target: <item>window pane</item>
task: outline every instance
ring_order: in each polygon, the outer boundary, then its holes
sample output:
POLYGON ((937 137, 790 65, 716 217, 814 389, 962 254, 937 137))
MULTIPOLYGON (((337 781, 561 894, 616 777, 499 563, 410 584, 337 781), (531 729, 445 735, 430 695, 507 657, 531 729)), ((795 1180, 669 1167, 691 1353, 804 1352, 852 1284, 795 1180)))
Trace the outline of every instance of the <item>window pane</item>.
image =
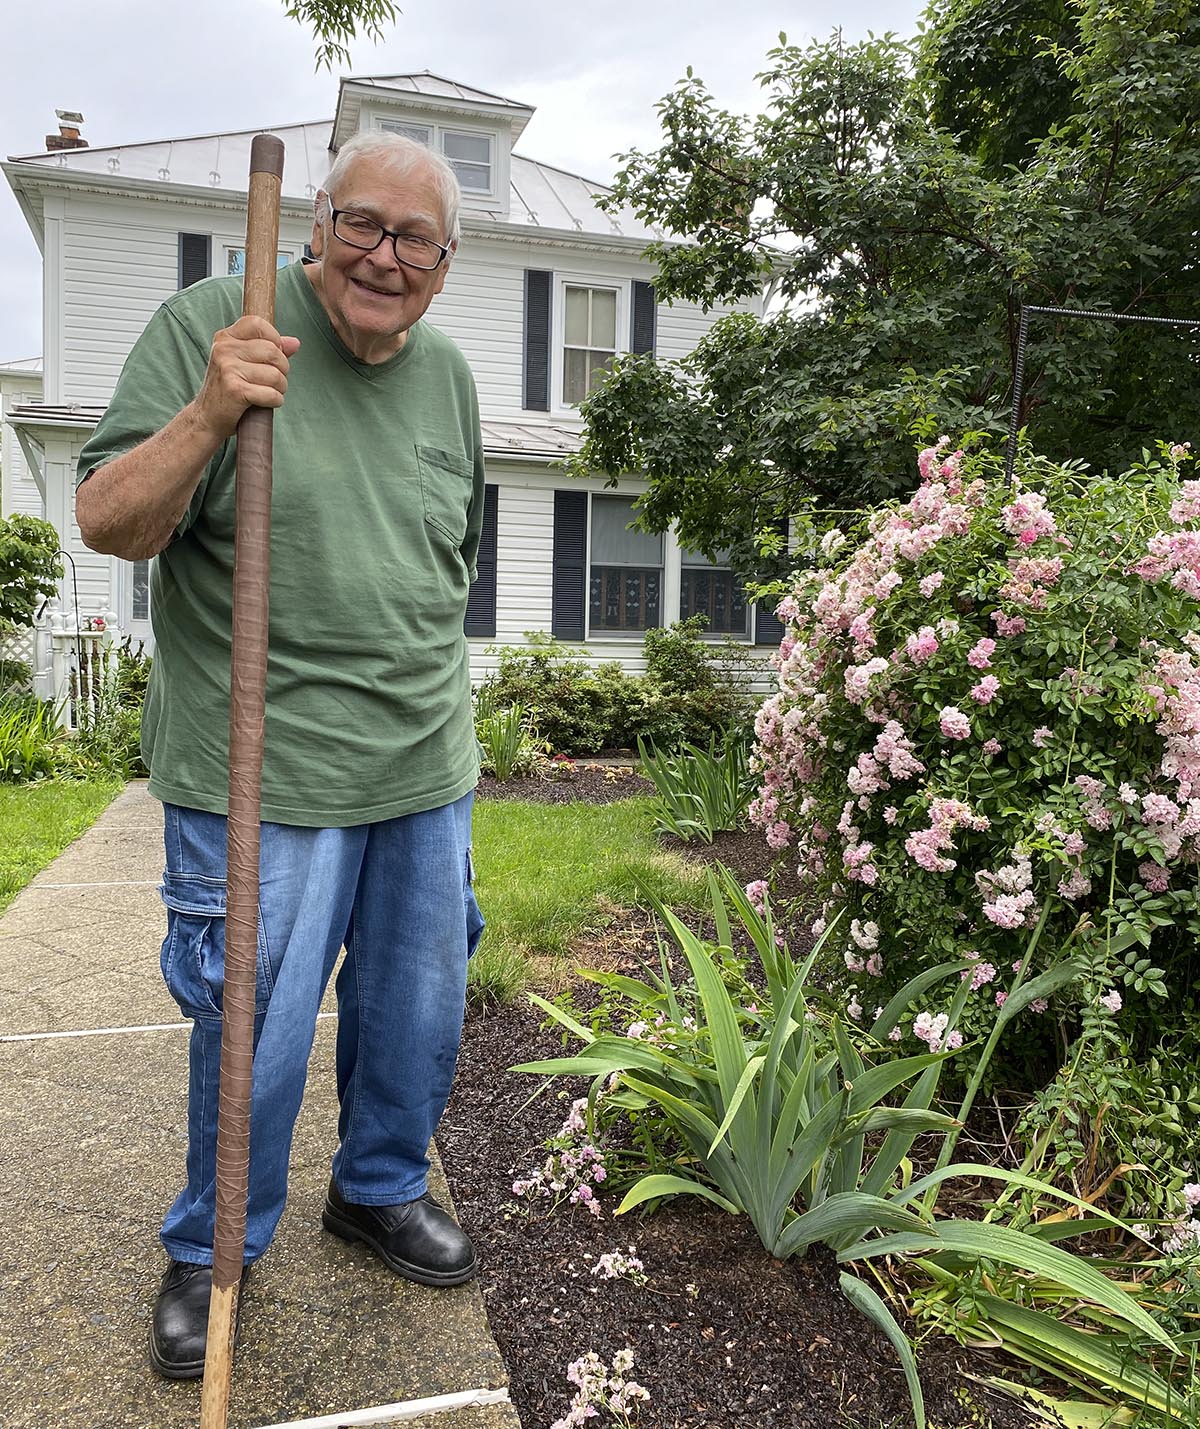
POLYGON ((585 347, 589 345, 588 324, 589 289, 568 286, 565 291, 565 326, 564 333, 566 345, 576 347, 585 347))
POLYGON ((680 601, 680 619, 686 619, 697 613, 707 618, 707 632, 743 636, 748 633, 748 608, 742 584, 731 572, 710 566, 685 565, 681 572, 680 601))
MULTIPOLYGON (((245 274, 245 248, 227 249, 227 274, 240 276, 245 274)), ((291 261, 291 253, 280 251, 277 254, 277 268, 281 269, 287 266, 291 261)))
POLYGON ((608 632, 640 632, 661 624, 660 607, 661 571, 654 569, 600 566, 593 564, 590 573, 589 600, 589 636, 594 639, 608 632))
POLYGON ((663 538, 661 534, 649 534, 627 528, 634 518, 633 501, 623 497, 593 496, 591 506, 591 559, 593 565, 662 566, 663 538))
POLYGON ((491 141, 488 135, 446 131, 442 135, 442 145, 445 156, 449 159, 458 159, 485 166, 490 166, 491 158, 491 141))
POLYGON ((597 289, 592 291, 591 331, 589 345, 593 347, 616 350, 616 293, 610 290, 597 289))
POLYGON ((380 120, 379 127, 384 131, 399 134, 427 147, 431 146, 431 130, 426 126, 415 125, 393 120, 380 120))
POLYGON ((489 166, 471 164, 452 160, 451 166, 459 182, 461 188, 466 191, 489 193, 491 189, 491 171, 489 166))
POLYGON ((714 566, 720 568, 728 568, 731 564, 729 548, 718 550, 715 560, 711 561, 701 553, 689 551, 681 548, 681 560, 684 565, 707 566, 714 566))
POLYGON ((134 621, 147 621, 149 617, 149 560, 139 560, 133 563, 132 580, 132 603, 131 616, 134 621))
POLYGON ((588 353, 575 349, 568 349, 564 355, 564 382, 563 399, 565 404, 578 404, 588 391, 588 353))

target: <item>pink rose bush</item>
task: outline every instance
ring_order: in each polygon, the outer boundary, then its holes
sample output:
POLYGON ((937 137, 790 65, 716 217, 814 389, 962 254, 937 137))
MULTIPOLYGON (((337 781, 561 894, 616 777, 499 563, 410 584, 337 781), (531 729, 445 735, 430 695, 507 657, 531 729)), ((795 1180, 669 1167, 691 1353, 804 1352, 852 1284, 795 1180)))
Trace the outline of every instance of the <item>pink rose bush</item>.
MULTIPOLYGON (((982 971, 1021 965, 1033 929, 1046 917, 1028 977, 1052 965, 1067 944, 1085 956, 1075 1004, 1106 996, 1110 1022, 1140 994, 1164 994, 1200 930, 1200 482, 1182 478, 1190 451, 1162 445, 1159 457, 1111 479, 1026 456, 1011 487, 995 454, 955 450, 945 440, 920 454, 921 485, 911 499, 876 508, 848 540, 821 542, 818 567, 800 573, 779 610, 789 629, 776 659, 778 690, 757 713, 753 765, 761 784, 750 814, 775 848, 790 850, 824 924, 844 909, 838 961, 847 996, 882 1001, 925 967, 973 955, 970 1001, 959 1025, 971 1036, 986 1029, 1008 994, 982 971), (868 950, 879 975, 865 983, 868 950)), ((917 1041, 947 1046, 936 998, 954 995, 949 981, 908 1017, 917 1041)))

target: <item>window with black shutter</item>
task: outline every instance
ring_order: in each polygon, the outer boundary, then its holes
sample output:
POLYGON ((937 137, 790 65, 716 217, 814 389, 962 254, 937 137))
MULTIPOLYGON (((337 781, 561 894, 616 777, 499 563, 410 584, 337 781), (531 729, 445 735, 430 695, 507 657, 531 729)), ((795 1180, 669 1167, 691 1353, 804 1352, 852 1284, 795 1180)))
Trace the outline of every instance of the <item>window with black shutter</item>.
POLYGON ((180 232, 178 236, 178 288, 182 290, 211 275, 211 235, 180 232))
POLYGON ((654 353, 656 341, 656 299, 653 284, 636 280, 632 285, 632 317, 630 350, 635 353, 654 353))
POLYGON ((483 523, 477 559, 477 578, 470 588, 464 622, 464 633, 468 636, 495 638, 496 632, 498 485, 489 483, 485 485, 483 523))
POLYGON ((524 313, 523 409, 549 411, 551 342, 551 300, 552 272, 528 269, 525 273, 524 313))
POLYGON ((552 600, 552 634, 557 638, 574 641, 583 640, 585 632, 585 589, 588 501, 587 492, 558 490, 554 494, 552 600))

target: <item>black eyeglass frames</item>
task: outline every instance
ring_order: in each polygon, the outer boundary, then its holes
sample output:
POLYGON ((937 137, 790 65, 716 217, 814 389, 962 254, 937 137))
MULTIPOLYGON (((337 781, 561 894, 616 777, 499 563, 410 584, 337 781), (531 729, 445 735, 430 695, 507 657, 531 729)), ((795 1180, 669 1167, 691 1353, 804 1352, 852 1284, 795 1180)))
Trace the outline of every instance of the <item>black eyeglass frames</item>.
POLYGON ((334 235, 348 245, 364 251, 373 251, 386 239, 390 239, 397 262, 425 271, 435 270, 448 256, 450 248, 431 239, 408 233, 392 231, 365 215, 354 211, 330 208, 334 235))

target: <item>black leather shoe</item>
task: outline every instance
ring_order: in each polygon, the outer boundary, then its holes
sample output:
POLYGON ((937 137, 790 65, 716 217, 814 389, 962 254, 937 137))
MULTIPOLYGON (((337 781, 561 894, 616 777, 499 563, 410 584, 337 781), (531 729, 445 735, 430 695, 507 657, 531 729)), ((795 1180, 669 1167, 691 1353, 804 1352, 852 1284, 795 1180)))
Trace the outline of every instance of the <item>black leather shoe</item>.
POLYGON ((378 1207, 347 1204, 331 1180, 322 1219, 324 1228, 348 1242, 363 1241, 399 1276, 424 1284, 442 1287, 458 1285, 474 1277, 477 1266, 473 1244, 448 1213, 428 1194, 404 1204, 378 1207))
MULTIPOLYGON (((171 1260, 163 1277, 156 1303, 150 1333, 149 1352, 152 1365, 160 1375, 173 1380, 202 1378, 204 1366, 213 1267, 171 1260)), ((242 1273, 242 1287, 246 1283, 249 1266, 242 1273)), ((240 1318, 240 1294, 238 1305, 240 1318)))

